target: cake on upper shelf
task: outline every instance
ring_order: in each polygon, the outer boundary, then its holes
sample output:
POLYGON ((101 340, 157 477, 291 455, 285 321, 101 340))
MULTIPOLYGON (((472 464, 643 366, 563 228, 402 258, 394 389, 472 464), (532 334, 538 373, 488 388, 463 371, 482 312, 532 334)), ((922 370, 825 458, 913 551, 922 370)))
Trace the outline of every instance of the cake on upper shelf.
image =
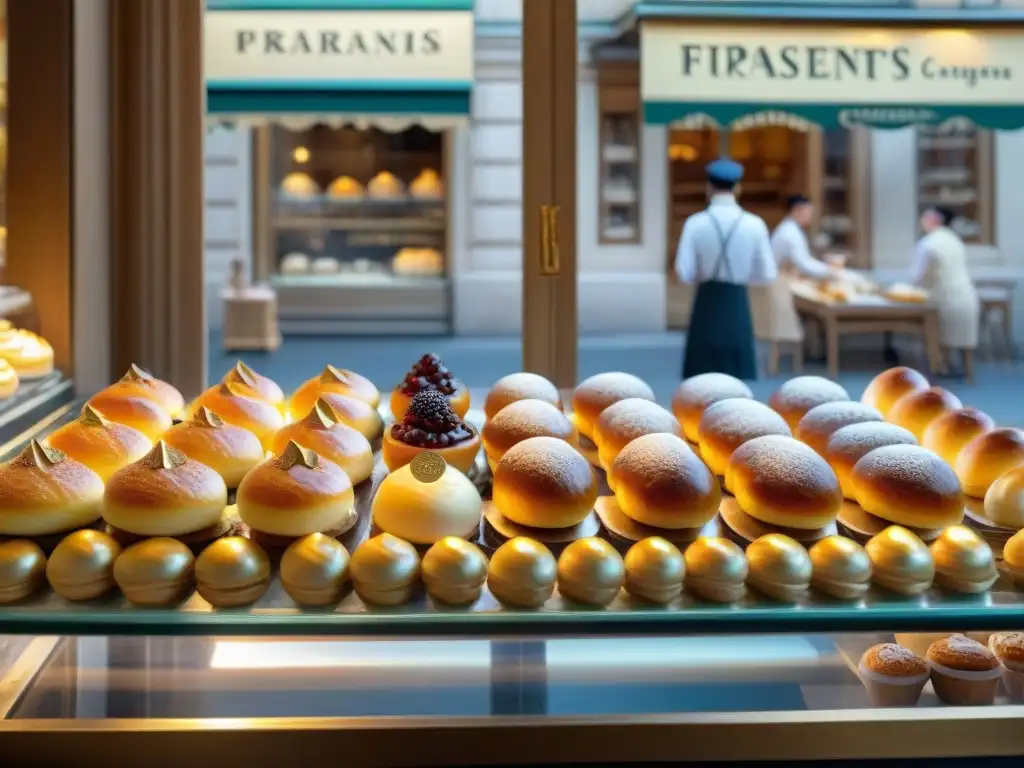
POLYGON ((346 200, 353 201, 362 199, 364 195, 364 188, 358 181, 350 176, 342 175, 333 180, 329 186, 327 192, 328 197, 334 200, 346 200))
POLYGON ((390 172, 385 170, 373 177, 367 186, 367 190, 371 198, 387 200, 392 200, 400 198, 404 195, 404 189, 402 183, 395 175, 390 172))
POLYGON ((301 172, 291 172, 282 181, 280 187, 280 193, 286 197, 303 200, 308 200, 316 197, 321 191, 316 183, 308 174, 301 172))
POLYGON ((419 200, 434 200, 442 198, 444 194, 444 187, 439 175, 435 170, 427 168, 421 171, 419 175, 410 183, 409 190, 413 197, 419 200))
POLYGON ((443 256, 435 249, 429 248, 401 248, 392 260, 392 269, 395 274, 406 276, 439 276, 443 274, 444 268, 443 256))

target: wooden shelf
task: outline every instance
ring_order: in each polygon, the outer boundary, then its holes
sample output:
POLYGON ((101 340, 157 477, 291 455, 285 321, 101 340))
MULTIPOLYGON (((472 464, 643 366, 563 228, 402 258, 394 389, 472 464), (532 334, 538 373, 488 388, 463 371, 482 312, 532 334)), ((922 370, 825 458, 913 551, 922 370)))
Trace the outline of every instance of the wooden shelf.
POLYGON ((948 133, 942 128, 923 126, 917 129, 917 192, 919 210, 934 205, 950 208, 956 216, 954 227, 968 243, 990 244, 994 237, 994 150, 991 132, 973 128, 963 128, 948 133))

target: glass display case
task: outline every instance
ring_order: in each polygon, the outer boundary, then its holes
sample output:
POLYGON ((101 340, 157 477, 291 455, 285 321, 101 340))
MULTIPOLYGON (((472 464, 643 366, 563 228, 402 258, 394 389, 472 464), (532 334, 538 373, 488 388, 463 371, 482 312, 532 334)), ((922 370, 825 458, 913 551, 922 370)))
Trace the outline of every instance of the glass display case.
POLYGON ((940 126, 921 126, 917 128, 918 186, 918 206, 921 212, 929 206, 942 206, 950 209, 955 215, 952 227, 966 243, 991 244, 993 240, 993 150, 991 133, 975 127, 970 121, 958 119, 949 121, 940 126))

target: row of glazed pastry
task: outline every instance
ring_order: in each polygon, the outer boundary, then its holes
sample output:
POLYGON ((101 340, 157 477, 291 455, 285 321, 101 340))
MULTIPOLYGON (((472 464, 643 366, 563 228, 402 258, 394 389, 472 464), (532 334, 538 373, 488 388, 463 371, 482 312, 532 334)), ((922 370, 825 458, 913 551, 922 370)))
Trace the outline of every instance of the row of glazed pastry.
POLYGON ((45 339, 27 330, 15 328, 9 320, 0 320, 0 401, 9 397, 18 389, 20 381, 44 377, 53 371, 54 361, 54 353, 52 347, 45 339))
MULTIPOLYGON (((326 193, 329 198, 344 200, 360 200, 366 193, 372 198, 390 200, 402 197, 405 192, 402 182, 390 171, 381 171, 368 182, 365 188, 353 177, 345 175, 336 178, 326 187, 326 193)), ((444 192, 443 184, 438 173, 432 169, 423 169, 409 185, 408 191, 414 198, 435 199, 442 197, 444 192)), ((287 175, 281 183, 281 192, 296 199, 312 198, 321 194, 320 188, 310 175, 302 172, 294 172, 287 175)))

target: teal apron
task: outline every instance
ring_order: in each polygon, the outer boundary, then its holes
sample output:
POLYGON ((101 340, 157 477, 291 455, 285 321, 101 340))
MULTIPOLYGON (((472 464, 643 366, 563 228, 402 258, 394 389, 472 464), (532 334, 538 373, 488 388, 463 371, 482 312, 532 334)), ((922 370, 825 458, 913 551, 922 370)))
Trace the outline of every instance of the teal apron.
POLYGON ((710 280, 700 283, 697 288, 687 335, 683 371, 683 379, 704 373, 715 372, 729 374, 743 380, 753 380, 757 378, 755 343, 747 286, 731 282, 732 274, 727 256, 728 244, 743 218, 739 217, 728 232, 724 233, 718 220, 709 211, 709 218, 714 225, 721 243, 718 257, 710 280))

